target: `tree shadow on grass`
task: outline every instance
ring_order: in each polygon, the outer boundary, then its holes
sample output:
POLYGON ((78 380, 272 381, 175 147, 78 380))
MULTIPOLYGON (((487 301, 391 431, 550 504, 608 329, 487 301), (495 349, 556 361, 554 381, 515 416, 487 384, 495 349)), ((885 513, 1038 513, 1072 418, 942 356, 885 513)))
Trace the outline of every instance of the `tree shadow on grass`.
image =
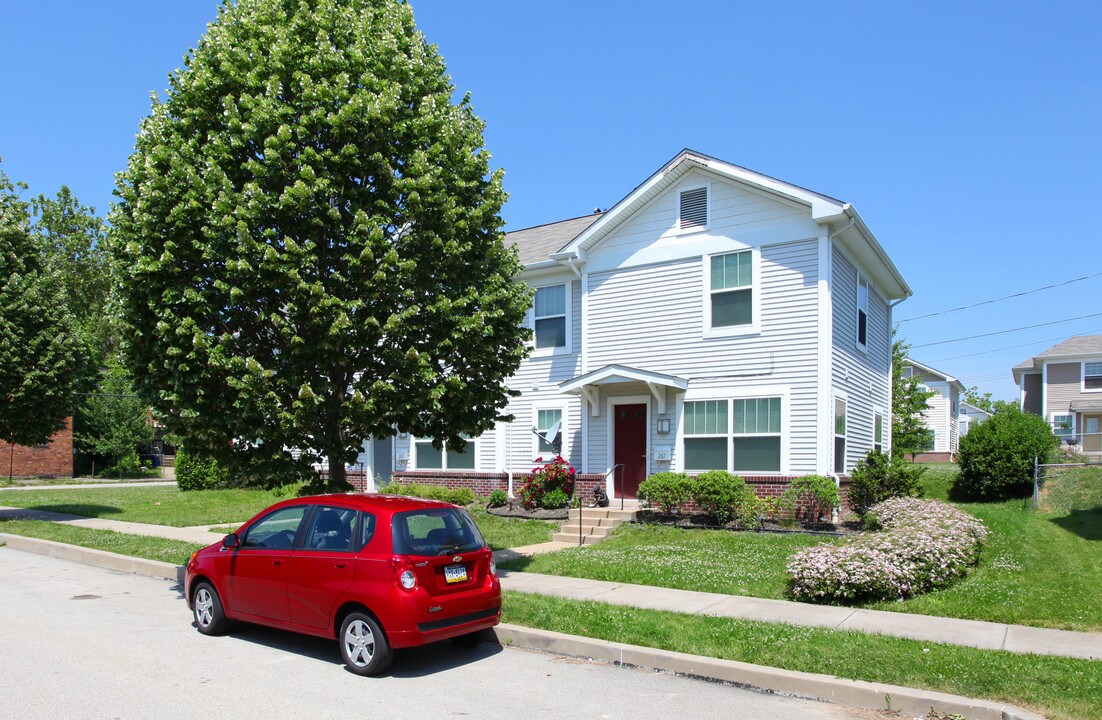
POLYGON ((26 508, 13 508, 6 510, 0 510, 0 518, 7 519, 55 521, 76 518, 98 518, 123 513, 124 509, 114 506, 75 503, 69 504, 63 504, 37 505, 26 508))
POLYGON ((1072 510, 1066 515, 1062 515, 1050 520, 1062 528, 1087 540, 1096 541, 1102 540, 1102 507, 1083 510, 1072 510))

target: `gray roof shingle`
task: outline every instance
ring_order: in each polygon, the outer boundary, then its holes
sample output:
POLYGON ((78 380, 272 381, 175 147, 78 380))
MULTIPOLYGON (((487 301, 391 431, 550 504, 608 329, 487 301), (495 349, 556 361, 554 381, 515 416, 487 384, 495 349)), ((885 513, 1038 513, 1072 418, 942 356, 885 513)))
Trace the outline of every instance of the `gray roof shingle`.
POLYGON ((1054 358, 1098 354, 1102 354, 1102 335, 1076 336, 1068 339, 1039 354, 1038 355, 1015 366, 1012 370, 1025 370, 1040 366, 1037 361, 1047 358, 1054 358))
POLYGON ((557 252, 572 241, 603 215, 603 213, 594 213, 589 215, 509 232, 505 235, 505 245, 517 245, 520 262, 525 265, 548 260, 550 255, 557 252))

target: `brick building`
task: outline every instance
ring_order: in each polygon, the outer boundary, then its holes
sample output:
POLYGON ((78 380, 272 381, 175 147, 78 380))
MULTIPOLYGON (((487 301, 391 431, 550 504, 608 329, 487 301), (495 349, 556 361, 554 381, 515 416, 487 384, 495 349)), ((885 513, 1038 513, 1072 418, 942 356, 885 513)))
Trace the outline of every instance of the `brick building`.
POLYGON ((5 476, 10 474, 15 477, 71 477, 73 473, 73 452, 72 417, 65 420, 65 427, 53 435, 47 444, 38 446, 8 445, 0 458, 0 468, 5 476))

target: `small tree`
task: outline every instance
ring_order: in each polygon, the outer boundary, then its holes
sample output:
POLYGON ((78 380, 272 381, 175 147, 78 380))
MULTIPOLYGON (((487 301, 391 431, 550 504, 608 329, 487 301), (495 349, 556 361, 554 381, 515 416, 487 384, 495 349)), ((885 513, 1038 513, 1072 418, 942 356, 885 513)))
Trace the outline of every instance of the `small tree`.
POLYGON ((74 440, 82 450, 106 457, 118 466, 120 473, 124 464, 133 462, 139 448, 147 444, 153 439, 154 429, 149 420, 149 408, 134 394, 129 375, 117 360, 111 360, 95 393, 88 396, 83 406, 81 430, 74 433, 74 440))
POLYGON ((863 518, 873 505, 893 497, 918 497, 922 496, 921 476, 926 470, 901 457, 894 457, 882 452, 870 451, 865 458, 857 464, 851 474, 851 482, 848 494, 850 505, 854 512, 863 518))
POLYGON ((53 433, 62 428, 71 412, 76 353, 71 319, 54 277, 45 266, 42 252, 31 231, 29 204, 19 197, 16 186, 0 170, 0 439, 11 444, 33 445, 47 442, 53 433))
POLYGON ((907 366, 907 352, 910 346, 901 339, 894 339, 892 347, 892 455, 898 457, 919 452, 928 446, 932 433, 924 424, 922 413, 926 409, 928 400, 934 393, 924 389, 919 379, 913 375, 905 376, 904 370, 907 366))
POLYGON ((1046 421, 1039 416, 1023 412, 1015 405, 1003 405, 986 421, 973 427, 960 441, 959 461, 961 471, 952 489, 953 496, 961 498, 993 500, 1026 495, 1031 491, 1035 457, 1045 463, 1060 444, 1046 421))

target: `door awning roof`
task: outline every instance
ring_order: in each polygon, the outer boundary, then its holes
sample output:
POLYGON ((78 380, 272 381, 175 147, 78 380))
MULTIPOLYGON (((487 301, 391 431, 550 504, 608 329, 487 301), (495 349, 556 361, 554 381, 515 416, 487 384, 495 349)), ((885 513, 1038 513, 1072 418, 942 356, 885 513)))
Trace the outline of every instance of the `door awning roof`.
POLYGON ((1102 400, 1080 400, 1072 402, 1070 408, 1072 412, 1085 413, 1102 413, 1102 400))
POLYGON ((677 391, 685 391, 688 386, 688 380, 677 376, 649 371, 618 364, 611 364, 560 383, 559 388, 562 393, 583 396, 590 404, 591 414, 595 416, 599 414, 598 391, 600 387, 628 383, 644 383, 657 401, 659 414, 666 413, 666 389, 671 388, 677 391))

